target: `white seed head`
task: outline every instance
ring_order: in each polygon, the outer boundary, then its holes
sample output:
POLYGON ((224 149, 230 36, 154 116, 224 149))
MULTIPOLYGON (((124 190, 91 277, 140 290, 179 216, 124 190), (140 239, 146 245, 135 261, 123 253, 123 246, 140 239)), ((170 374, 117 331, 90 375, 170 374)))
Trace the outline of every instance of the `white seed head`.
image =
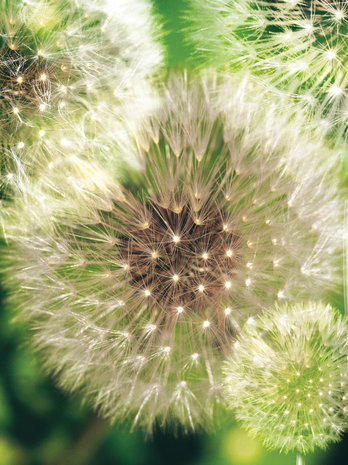
POLYGON ((2 153, 0 163, 0 182, 3 188, 2 177, 15 165, 18 171, 18 187, 21 188, 21 178, 40 169, 49 156, 54 160, 58 149, 57 133, 62 132, 75 135, 80 147, 86 146, 85 155, 93 151, 94 155, 104 151, 103 147, 96 148, 96 139, 111 134, 110 145, 127 142, 126 129, 121 121, 127 120, 131 127, 152 110, 157 100, 147 80, 161 66, 162 58, 161 46, 157 38, 159 34, 147 0, 82 1, 66 0, 62 9, 61 2, 42 0, 1 2, 0 21, 1 47, 0 52, 0 115, 1 123, 0 146, 16 146, 18 137, 25 137, 25 150, 19 155, 14 155, 11 150, 2 153), (50 140, 39 142, 36 137, 37 127, 42 124, 50 128, 50 140), (119 91, 117 97, 113 99, 113 90, 116 85, 119 91), (100 29, 101 22, 106 28, 101 36, 100 29), (90 125, 92 113, 95 117, 95 124, 90 125), (107 99, 108 105, 101 105, 107 99), (116 130, 117 125, 121 127, 120 131, 116 130), (133 15, 128 14, 133 9, 133 15))
MULTIPOLYGON (((331 177, 328 150, 304 123, 299 112, 294 113, 280 103, 272 105, 267 93, 227 78, 221 81, 204 76, 197 79, 173 78, 166 86, 158 113, 144 122, 139 137, 139 157, 143 165, 131 190, 114 177, 119 165, 114 156, 110 171, 86 159, 73 134, 63 136, 72 141, 68 148, 60 147, 65 156, 49 159, 49 167, 34 181, 23 182, 23 194, 7 206, 1 220, 7 242, 8 292, 19 300, 22 314, 35 328, 35 341, 48 369, 59 374, 60 384, 71 390, 79 388, 112 420, 131 418, 134 423, 151 432, 156 421, 181 423, 188 430, 211 422, 215 403, 221 403, 221 363, 227 357, 240 329, 251 315, 255 317, 261 308, 271 308, 280 289, 289 300, 318 299, 329 286, 334 290, 339 281, 338 259, 341 255, 341 204, 331 177), (290 210, 287 204, 295 192, 296 200, 290 210), (304 274, 300 272, 301 265, 312 272, 304 274), (270 193, 269 185, 277 186, 277 191, 270 193), (283 266, 271 266, 276 258, 283 266), (227 191, 231 197, 228 203, 224 197, 227 191), (271 241, 278 238, 276 247, 271 241)), ((304 406, 319 396, 305 390, 295 400, 304 406)), ((260 355, 256 363, 266 374, 269 366, 260 355)), ((38 126, 46 129, 45 140, 51 138, 49 126, 38 126)), ((327 396, 324 382, 321 391, 327 396)))
POLYGON ((348 102, 347 84, 348 80, 347 64, 348 58, 348 49, 346 45, 348 17, 348 7, 345 0, 276 1, 242 0, 237 3, 224 0, 211 0, 204 2, 200 0, 190 0, 189 14, 192 24, 189 36, 202 59, 202 66, 208 64, 224 69, 229 66, 235 73, 238 68, 251 74, 256 82, 261 82, 276 94, 283 93, 285 98, 292 96, 297 104, 302 104, 312 116, 317 125, 321 119, 327 119, 329 123, 326 129, 332 137, 348 137, 348 120, 343 115, 347 108, 348 102))
POLYGON ((348 387, 348 368, 347 319, 340 316, 332 308, 321 303, 309 302, 278 307, 270 313, 266 313, 257 318, 252 328, 245 326, 239 340, 239 344, 224 364, 225 384, 226 397, 230 407, 236 412, 236 416, 252 434, 262 439, 267 447, 285 450, 297 449, 304 454, 316 446, 325 447, 329 442, 339 440, 342 432, 347 426, 347 418, 344 414, 345 403, 341 400, 348 387), (332 383, 324 382, 325 390, 317 389, 321 383, 320 373, 325 373, 325 380, 331 379, 332 383), (340 368, 341 363, 345 366, 344 382, 341 382, 340 368), (336 427, 331 427, 333 419, 336 427))

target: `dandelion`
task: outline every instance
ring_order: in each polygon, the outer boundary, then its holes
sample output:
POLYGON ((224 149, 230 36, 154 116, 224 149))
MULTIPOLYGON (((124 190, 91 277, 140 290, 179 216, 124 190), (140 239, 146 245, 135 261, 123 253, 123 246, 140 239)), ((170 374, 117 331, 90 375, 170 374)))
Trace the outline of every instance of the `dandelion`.
POLYGON ((54 132, 64 132, 63 138, 79 132, 80 140, 93 139, 99 127, 112 126, 116 131, 124 117, 133 122, 150 109, 150 79, 161 64, 161 48, 157 39, 156 28, 146 0, 132 0, 133 7, 123 0, 94 2, 90 1, 83 2, 72 0, 60 1, 54 0, 14 1, 0 0, 0 106, 1 138, 0 182, 5 183, 7 174, 12 173, 18 185, 24 173, 29 173, 36 161, 40 162, 55 145, 57 150, 61 149, 54 132), (127 8, 132 8, 134 17, 131 23, 127 8), (39 137, 40 130, 46 132, 45 138, 39 137), (18 146, 22 141, 25 147, 18 151, 18 146), (138 32, 133 32, 134 22, 138 32))
POLYGON ((55 165, 34 184, 27 184, 23 195, 4 212, 3 225, 7 242, 7 286, 14 300, 19 298, 22 314, 32 325, 36 344, 47 368, 57 374, 61 385, 70 390, 80 388, 101 412, 112 420, 132 418, 133 423, 150 432, 156 422, 182 424, 186 430, 208 425, 221 398, 221 365, 244 321, 281 299, 317 298, 321 287, 334 286, 338 276, 336 262, 340 246, 339 206, 329 168, 320 158, 328 155, 317 136, 305 131, 299 113, 291 115, 268 102, 260 108, 257 103, 261 95, 244 82, 239 84, 204 77, 191 80, 173 78, 164 90, 161 108, 147 121, 138 137, 141 172, 129 173, 128 188, 77 158, 70 161, 69 176, 64 165, 55 165))
POLYGON ((191 0, 190 20, 195 22, 191 28, 191 38, 199 50, 198 53, 213 64, 224 68, 227 66, 234 70, 240 68, 246 69, 275 92, 283 92, 304 106, 325 131, 333 135, 333 143, 341 136, 347 137, 348 111, 348 96, 347 92, 348 80, 347 70, 348 50, 346 40, 348 28, 348 10, 346 0, 311 0, 304 2, 296 0, 292 1, 276 0, 269 1, 247 0, 209 0, 203 3, 199 0, 191 0))
POLYGON ((313 450, 315 446, 325 448, 331 441, 338 441, 347 425, 347 413, 348 371, 347 320, 339 315, 331 306, 318 302, 310 302, 291 305, 276 306, 274 311, 265 313, 255 320, 247 323, 232 353, 224 364, 224 382, 227 401, 244 427, 254 435, 261 438, 270 449, 278 448, 287 451, 295 449, 302 453, 313 450))

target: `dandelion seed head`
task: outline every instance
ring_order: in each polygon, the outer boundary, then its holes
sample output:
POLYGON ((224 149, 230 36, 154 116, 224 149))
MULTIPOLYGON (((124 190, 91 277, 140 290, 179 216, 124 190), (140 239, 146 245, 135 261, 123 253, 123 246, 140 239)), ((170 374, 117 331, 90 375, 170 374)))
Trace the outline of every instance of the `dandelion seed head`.
POLYGON ((274 304, 280 289, 289 300, 319 298, 321 289, 337 285, 339 275, 336 261, 340 254, 340 203, 333 184, 327 182, 328 164, 319 163, 327 150, 291 115, 278 106, 257 106, 261 93, 252 91, 245 82, 237 85, 204 76, 190 79, 174 77, 164 89, 161 107, 144 125, 137 139, 142 167, 132 188, 122 185, 97 164, 78 156, 78 145, 70 157, 57 158, 36 182, 25 182, 25 193, 6 209, 2 218, 11 279, 7 284, 9 294, 21 288, 21 313, 34 327, 36 344, 49 370, 59 372, 59 382, 69 390, 80 389, 105 416, 113 420, 131 418, 134 424, 150 432, 156 422, 182 424, 187 430, 210 424, 216 403, 222 404, 220 363, 229 353, 241 326, 251 317, 274 304), (290 210, 287 202, 297 194, 290 210), (304 274, 300 270, 302 265, 312 272, 304 274), (278 187, 271 195, 270 185, 278 187), (283 266, 273 267, 274 260, 283 266))
POLYGON ((326 118, 330 124, 326 130, 333 143, 342 137, 345 141, 348 136, 347 121, 341 116, 348 106, 348 76, 347 72, 348 50, 346 43, 348 20, 348 6, 345 0, 336 0, 282 1, 278 0, 263 1, 255 0, 241 0, 238 4, 221 0, 207 0, 204 4, 199 0, 191 0, 188 12, 191 23, 191 38, 202 58, 202 62, 223 68, 229 66, 235 73, 237 69, 252 74, 256 81, 261 81, 273 91, 304 104, 310 114, 316 122, 326 118), (332 86, 339 87, 342 91, 335 102, 328 94, 332 86))
POLYGON ((277 448, 287 451, 295 448, 304 454, 316 446, 325 448, 330 441, 338 441, 347 424, 347 419, 344 413, 345 402, 343 398, 348 386, 347 345, 347 321, 336 313, 332 308, 321 303, 310 302, 277 307, 274 311, 258 317, 251 331, 246 326, 239 339, 239 343, 224 365, 226 396, 230 406, 236 412, 236 416, 253 435, 260 437, 269 448, 277 448), (340 364, 344 366, 344 383, 340 381, 340 364), (285 316, 286 324, 279 324, 285 316), (280 428, 278 415, 283 426, 280 428))
POLYGON ((68 134, 80 132, 80 142, 89 146, 96 137, 96 125, 104 129, 110 120, 119 124, 126 112, 131 125, 144 116, 154 104, 150 102, 153 95, 147 80, 161 64, 162 56, 155 24, 147 0, 132 0, 134 7, 124 0, 104 0, 100 2, 67 0, 63 3, 55 0, 35 0, 28 2, 13 0, 1 2, 0 23, 0 110, 1 130, 0 143, 5 148, 1 156, 0 185, 3 185, 2 177, 6 175, 6 170, 17 170, 14 176, 20 178, 40 169, 55 147, 58 151, 56 133, 63 132, 68 134), (37 140, 37 128, 43 125, 50 126, 53 117, 57 131, 50 131, 49 137, 45 142, 37 140), (114 98, 108 96, 108 109, 100 108, 100 104, 117 84, 120 93, 114 98), (27 143, 20 156, 13 151, 21 138, 27 143), (96 114, 95 124, 91 125, 83 115, 84 111, 96 114), (132 21, 126 9, 133 9, 132 21), (104 34, 99 30, 102 23, 105 27, 104 34), (64 94, 64 102, 60 99, 64 94))

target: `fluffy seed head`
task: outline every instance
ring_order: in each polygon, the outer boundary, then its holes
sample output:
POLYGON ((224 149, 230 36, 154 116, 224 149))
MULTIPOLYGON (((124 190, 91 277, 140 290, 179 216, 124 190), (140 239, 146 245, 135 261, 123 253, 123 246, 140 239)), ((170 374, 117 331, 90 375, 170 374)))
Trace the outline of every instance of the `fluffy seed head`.
POLYGON ((281 91, 292 97, 306 108, 322 127, 322 130, 334 135, 333 141, 342 136, 347 137, 348 117, 348 76, 347 72, 348 50, 347 42, 348 22, 348 8, 346 0, 321 0, 295 1, 273 0, 269 1, 249 0, 234 1, 218 0, 208 0, 203 3, 199 0, 191 0, 192 10, 189 19, 194 21, 192 28, 192 38, 200 54, 214 65, 235 69, 243 68, 254 74, 256 78, 277 92, 281 91))
POLYGON ((77 158, 69 162, 85 174, 82 180, 75 174, 53 165, 37 183, 27 185, 24 196, 4 212, 4 230, 8 242, 8 286, 14 299, 19 285, 21 312, 35 328, 35 339, 46 366, 58 374, 61 384, 69 389, 82 388, 107 417, 114 419, 128 417, 149 431, 157 420, 164 424, 173 420, 191 429, 208 423, 221 396, 221 362, 228 353, 241 325, 247 318, 272 305, 276 299, 316 298, 319 290, 337 282, 336 258, 340 243, 340 211, 326 159, 327 152, 316 135, 304 134, 299 112, 291 113, 268 103, 259 108, 260 91, 254 92, 247 82, 238 83, 203 77, 189 82, 174 77, 164 90, 162 107, 144 126, 138 140, 142 170, 136 174, 129 172, 124 186, 104 180, 97 170, 77 158))
MULTIPOLYGON (((88 82, 87 76, 98 79, 96 66, 92 66, 92 55, 86 54, 86 46, 95 48, 92 38, 87 39, 86 30, 90 36, 96 34, 101 25, 106 19, 106 15, 101 11, 95 11, 92 18, 88 18, 87 9, 83 10, 73 1, 64 1, 62 6, 54 0, 37 0, 33 2, 23 4, 16 0, 10 3, 2 0, 2 8, 0 20, 1 36, 0 43, 0 83, 1 87, 0 98, 2 127, 7 123, 9 131, 13 131, 15 127, 24 122, 32 125, 35 118, 45 105, 56 106, 58 98, 78 97, 79 91, 83 95, 92 82, 88 82), (39 14, 41 19, 40 23, 35 15, 39 14), (82 56, 85 61, 83 65, 82 56)), ((101 64, 105 56, 100 56, 101 64)))
POLYGON ((347 426, 348 398, 348 370, 347 319, 339 316, 330 306, 319 303, 309 302, 291 306, 287 305, 277 306, 274 311, 247 322, 238 341, 234 346, 233 353, 224 364, 224 383, 227 402, 243 425, 254 435, 260 437, 269 448, 279 448, 287 451, 295 448, 305 453, 317 446, 325 448, 330 441, 338 441, 347 426))
POLYGON ((29 2, 0 0, 0 113, 1 133, 0 184, 8 184, 8 173, 14 184, 20 185, 20 179, 34 171, 35 163, 48 158, 54 144, 56 152, 64 150, 68 156, 75 147, 60 144, 60 140, 70 140, 76 135, 79 147, 89 137, 87 145, 91 145, 97 137, 101 138, 99 129, 103 127, 104 139, 111 139, 105 128, 120 126, 120 121, 124 118, 132 123, 150 108, 149 100, 150 90, 149 80, 161 62, 161 53, 147 0, 131 0, 131 4, 122 0, 109 1, 49 0, 34 0, 29 2), (129 18, 128 8, 132 9, 134 17, 129 18), (45 137, 39 136, 40 131, 45 131, 45 137))

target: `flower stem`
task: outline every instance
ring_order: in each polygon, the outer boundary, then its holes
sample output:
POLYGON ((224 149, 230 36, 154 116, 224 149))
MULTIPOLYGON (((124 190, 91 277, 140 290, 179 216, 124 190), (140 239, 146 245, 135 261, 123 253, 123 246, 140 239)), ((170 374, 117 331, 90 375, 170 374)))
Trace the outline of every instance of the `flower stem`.
POLYGON ((62 452, 59 456, 54 458, 50 465, 86 465, 95 454, 100 445, 103 441, 109 428, 108 423, 93 414, 86 423, 78 436, 66 450, 62 452))
POLYGON ((296 465, 305 465, 305 463, 303 457, 299 454, 297 454, 296 461, 296 465))

